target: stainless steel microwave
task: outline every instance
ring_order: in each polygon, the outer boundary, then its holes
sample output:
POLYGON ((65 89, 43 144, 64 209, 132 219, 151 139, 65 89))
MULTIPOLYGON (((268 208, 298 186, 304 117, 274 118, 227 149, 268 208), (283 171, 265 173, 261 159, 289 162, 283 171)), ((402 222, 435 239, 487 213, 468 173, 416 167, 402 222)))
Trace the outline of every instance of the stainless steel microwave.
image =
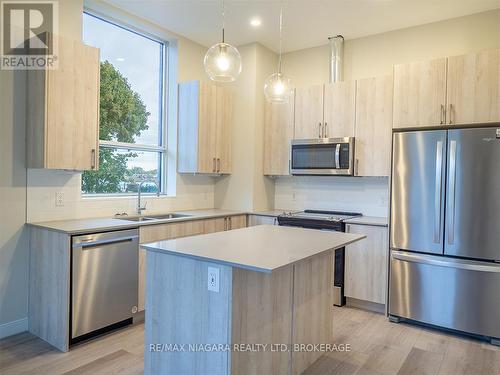
POLYGON ((326 138, 310 139, 292 140, 290 151, 290 173, 293 175, 341 175, 352 176, 354 173, 354 137, 346 137, 344 138, 326 138))

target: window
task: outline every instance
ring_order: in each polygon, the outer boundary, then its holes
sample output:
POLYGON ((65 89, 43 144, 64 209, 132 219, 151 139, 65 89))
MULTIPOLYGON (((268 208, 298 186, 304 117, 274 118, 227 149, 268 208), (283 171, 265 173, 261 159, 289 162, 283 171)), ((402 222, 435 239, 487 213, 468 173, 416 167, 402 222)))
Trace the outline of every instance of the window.
MULTIPOLYGON (((85 171, 82 176, 82 193, 87 195, 96 194, 124 194, 137 192, 139 182, 146 180, 158 182, 162 193, 165 185, 166 145, 165 117, 165 64, 166 44, 87 13, 83 15, 83 38, 85 43, 100 49, 101 66, 100 79, 100 118, 99 171, 85 171)), ((156 192, 154 185, 144 184, 143 192, 156 192)))

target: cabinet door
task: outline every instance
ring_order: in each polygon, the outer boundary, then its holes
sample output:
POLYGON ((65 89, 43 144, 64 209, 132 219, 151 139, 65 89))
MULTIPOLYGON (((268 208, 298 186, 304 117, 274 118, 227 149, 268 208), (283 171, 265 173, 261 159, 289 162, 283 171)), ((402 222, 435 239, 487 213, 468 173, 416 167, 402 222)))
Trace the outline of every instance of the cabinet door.
POLYGON ((399 65, 394 66, 394 95, 393 128, 413 127, 432 126, 444 123, 444 107, 446 103, 446 58, 445 58, 399 65))
POLYGON ((197 169, 198 173, 215 173, 217 168, 216 163, 217 153, 216 149, 217 129, 217 89, 215 85, 205 82, 199 82, 198 111, 198 153, 197 157, 198 167, 197 169))
POLYGON ((216 97, 217 105, 216 115, 217 125, 216 124, 217 132, 216 139, 217 159, 217 173, 221 173, 226 174, 231 173, 231 139, 232 117, 232 95, 228 88, 216 86, 217 99, 216 97))
POLYGON ((318 138, 322 136, 323 110, 323 85, 317 85, 304 88, 297 88, 295 91, 295 120, 294 139, 305 139, 318 138))
POLYGON ((391 162, 390 158, 391 154, 392 116, 392 95, 393 81, 391 76, 384 76, 375 78, 365 79, 357 81, 356 107, 355 148, 356 159, 355 168, 355 175, 360 176, 389 176, 391 162))
POLYGON ((360 225, 347 224, 346 231, 350 233, 366 235, 366 238, 350 245, 346 246, 345 273, 345 295, 349 297, 381 304, 386 304, 387 275, 388 259, 388 249, 387 228, 378 226, 360 225))
POLYGON ((220 218, 210 219, 204 220, 204 233, 206 234, 219 232, 224 231, 227 229, 227 218, 223 217, 225 218, 220 218))
POLYGON ((448 58, 448 101, 447 124, 466 124, 479 123, 500 122, 500 49, 495 49, 467 55, 451 57, 448 58))
POLYGON ((326 84, 324 90, 324 128, 322 136, 326 138, 346 137, 350 137, 354 136, 355 121, 356 93, 356 81, 350 81, 328 84, 326 84))
POLYGON ((230 230, 242 228, 246 227, 247 225, 246 215, 240 215, 236 216, 232 216, 228 218, 228 228, 226 229, 230 230))
POLYGON ((293 138, 294 124, 294 107, 293 102, 291 99, 288 103, 271 103, 266 101, 265 106, 264 135, 264 175, 272 175, 274 176, 289 175, 290 142, 293 138))
POLYGON ((58 69, 47 71, 45 93, 46 97, 45 110, 45 139, 39 139, 35 142, 45 142, 45 158, 44 167, 52 169, 91 170, 98 168, 99 97, 100 75, 99 50, 76 41, 59 38, 59 65, 58 69))

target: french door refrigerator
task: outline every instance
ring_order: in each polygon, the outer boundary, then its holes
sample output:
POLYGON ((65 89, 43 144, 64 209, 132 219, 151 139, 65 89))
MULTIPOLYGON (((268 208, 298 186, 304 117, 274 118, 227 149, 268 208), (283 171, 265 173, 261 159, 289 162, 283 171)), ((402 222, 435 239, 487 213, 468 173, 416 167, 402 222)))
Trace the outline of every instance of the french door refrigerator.
POLYGON ((487 337, 498 345, 500 336, 500 128, 469 128, 465 129, 396 132, 393 137, 393 162, 391 196, 391 207, 389 305, 389 315, 392 320, 404 318, 487 337))

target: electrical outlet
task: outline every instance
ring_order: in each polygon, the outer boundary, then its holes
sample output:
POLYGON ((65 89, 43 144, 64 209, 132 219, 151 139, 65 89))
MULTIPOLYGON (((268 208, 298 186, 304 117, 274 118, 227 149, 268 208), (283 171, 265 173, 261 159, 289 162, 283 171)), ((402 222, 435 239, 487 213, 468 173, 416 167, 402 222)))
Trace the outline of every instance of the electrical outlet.
POLYGON ((55 206, 58 207, 63 207, 64 205, 64 193, 62 192, 57 192, 55 195, 55 206))
POLYGON ((211 291, 219 293, 219 268, 212 267, 208 267, 208 290, 211 291))

